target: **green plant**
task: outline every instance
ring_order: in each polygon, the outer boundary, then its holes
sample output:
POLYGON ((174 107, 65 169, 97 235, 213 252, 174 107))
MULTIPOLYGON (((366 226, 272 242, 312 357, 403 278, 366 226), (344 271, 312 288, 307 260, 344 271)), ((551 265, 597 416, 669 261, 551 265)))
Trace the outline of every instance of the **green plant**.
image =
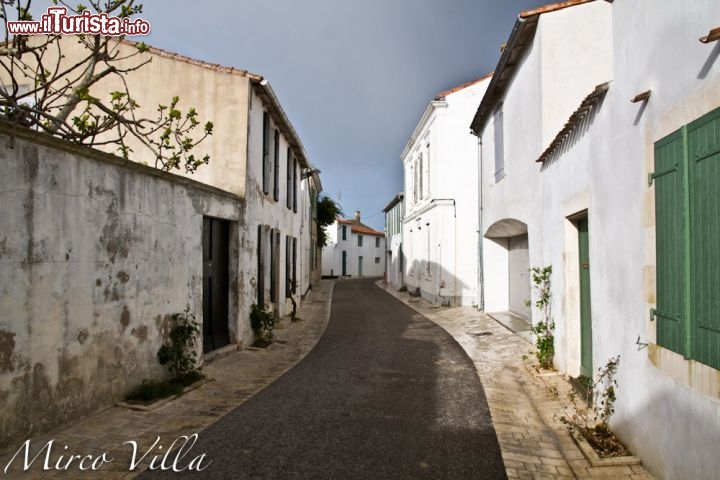
POLYGON ((164 343, 157 352, 157 357, 161 365, 168 365, 168 369, 175 380, 188 379, 198 379, 201 375, 197 367, 197 352, 195 348, 196 342, 200 332, 199 325, 194 316, 187 307, 185 311, 181 313, 172 314, 172 327, 169 333, 169 343, 164 343))
POLYGON ((317 200, 317 219, 319 227, 317 234, 317 242, 319 247, 325 247, 327 244, 327 235, 324 228, 334 223, 337 219, 343 215, 343 210, 339 204, 329 197, 323 196, 317 200))
POLYGON ((251 307, 250 320, 255 338, 255 346, 266 346, 273 342, 274 315, 270 311, 263 307, 253 304, 251 307))
POLYGON ((617 388, 617 382, 615 378, 620 360, 620 355, 610 358, 604 366, 598 369, 598 376, 596 381, 592 384, 593 400, 593 404, 598 424, 604 427, 608 426, 610 417, 614 414, 616 397, 615 389, 617 388))
POLYGON ((551 306, 551 284, 552 266, 534 267, 530 270, 532 279, 533 287, 536 293, 535 307, 540 311, 540 318, 532 327, 532 331, 535 336, 535 344, 536 348, 535 355, 538 361, 543 368, 550 369, 554 368, 554 332, 555 324, 552 317, 551 306))
POLYGON ((572 409, 568 416, 564 416, 559 419, 570 428, 578 431, 596 450, 602 456, 615 456, 628 454, 626 447, 614 436, 609 427, 609 421, 615 411, 617 381, 615 377, 619 366, 620 356, 618 355, 609 359, 604 366, 597 369, 596 381, 588 377, 578 377, 575 382, 580 393, 582 405, 578 405, 578 393, 574 390, 569 393, 572 409))

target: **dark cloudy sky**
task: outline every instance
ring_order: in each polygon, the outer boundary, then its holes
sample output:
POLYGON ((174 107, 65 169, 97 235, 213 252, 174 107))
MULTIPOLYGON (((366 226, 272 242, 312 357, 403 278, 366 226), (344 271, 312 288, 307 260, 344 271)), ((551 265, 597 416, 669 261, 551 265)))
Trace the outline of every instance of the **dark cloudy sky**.
MULTIPOLYGON (((145 0, 144 7, 142 18, 151 23, 152 33, 145 39, 148 44, 203 60, 248 70, 268 79, 300 137, 311 161, 321 170, 324 193, 339 201, 348 217, 360 209, 367 224, 382 230, 385 222, 381 210, 403 186, 399 156, 427 104, 439 92, 493 71, 499 58, 501 44, 507 40, 519 12, 543 4, 540 0, 145 0)), ((46 2, 37 1, 33 3, 37 8, 46 2)))

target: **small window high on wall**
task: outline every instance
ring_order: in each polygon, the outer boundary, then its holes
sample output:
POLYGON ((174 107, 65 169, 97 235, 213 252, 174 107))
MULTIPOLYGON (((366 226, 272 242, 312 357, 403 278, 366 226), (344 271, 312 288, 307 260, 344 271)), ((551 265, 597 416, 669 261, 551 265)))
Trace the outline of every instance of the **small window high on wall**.
POLYGON ((493 116, 494 138, 495 160, 495 180, 498 181, 502 179, 505 175, 504 166, 504 138, 503 115, 503 104, 501 103, 495 111, 493 116))

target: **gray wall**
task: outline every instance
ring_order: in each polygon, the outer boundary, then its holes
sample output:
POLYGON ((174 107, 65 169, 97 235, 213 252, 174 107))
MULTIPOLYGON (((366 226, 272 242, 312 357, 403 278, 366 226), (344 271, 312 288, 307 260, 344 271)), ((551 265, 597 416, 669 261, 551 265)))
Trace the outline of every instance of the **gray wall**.
MULTIPOLYGON (((238 197, 204 185, 96 151, 78 148, 40 134, 0 124, 0 275, 0 445, 111 405, 144 379, 164 377, 166 370, 157 363, 156 353, 168 331, 169 316, 188 307, 202 323, 202 224, 204 215, 231 220, 231 255, 237 255, 237 242, 242 203, 238 197)), ((237 327, 237 281, 230 280, 231 342, 237 327)), ((231 277, 238 274, 235 266, 231 266, 231 277)))

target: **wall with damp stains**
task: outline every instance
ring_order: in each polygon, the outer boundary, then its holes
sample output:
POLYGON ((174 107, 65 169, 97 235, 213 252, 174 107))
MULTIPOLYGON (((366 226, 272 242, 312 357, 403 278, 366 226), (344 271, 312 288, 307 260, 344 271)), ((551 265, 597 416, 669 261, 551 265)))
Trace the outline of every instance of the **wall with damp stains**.
MULTIPOLYGON (((237 249, 238 226, 242 224, 242 202, 239 197, 202 184, 89 149, 75 147, 46 136, 0 123, 0 161, 4 167, 0 182, 0 446, 110 406, 144 379, 164 377, 166 370, 157 363, 156 353, 167 333, 170 316, 188 307, 202 323, 202 235, 203 215, 231 220, 231 253, 237 249)), ((230 293, 231 313, 237 317, 238 284, 234 283, 230 293)), ((238 341, 236 332, 231 332, 231 341, 238 341)), ((236 318, 230 325, 241 324, 236 318)))

